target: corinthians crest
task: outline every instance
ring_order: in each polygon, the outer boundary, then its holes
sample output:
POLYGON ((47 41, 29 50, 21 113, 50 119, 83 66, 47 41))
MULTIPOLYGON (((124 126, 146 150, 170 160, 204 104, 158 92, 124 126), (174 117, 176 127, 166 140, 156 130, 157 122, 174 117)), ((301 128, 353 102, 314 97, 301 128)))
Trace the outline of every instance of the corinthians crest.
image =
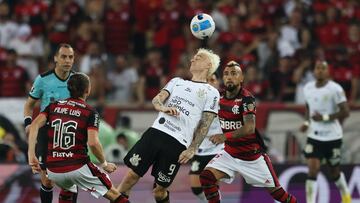
POLYGON ((134 166, 138 166, 139 162, 141 159, 141 157, 139 157, 139 154, 133 154, 133 156, 129 159, 131 160, 129 160, 132 165, 134 166))
POLYGON ((205 89, 200 89, 196 92, 198 97, 199 98, 201 99, 205 97, 206 93, 205 89))

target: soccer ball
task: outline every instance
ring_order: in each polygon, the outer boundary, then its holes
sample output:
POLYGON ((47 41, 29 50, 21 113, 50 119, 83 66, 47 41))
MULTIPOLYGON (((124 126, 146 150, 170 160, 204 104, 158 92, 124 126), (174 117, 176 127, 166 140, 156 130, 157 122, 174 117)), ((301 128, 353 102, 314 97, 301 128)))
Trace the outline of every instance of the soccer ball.
POLYGON ((215 29, 215 23, 213 19, 210 15, 203 13, 202 13, 195 15, 192 19, 190 25, 190 29, 192 33, 195 37, 199 39, 203 39, 211 37, 215 29))

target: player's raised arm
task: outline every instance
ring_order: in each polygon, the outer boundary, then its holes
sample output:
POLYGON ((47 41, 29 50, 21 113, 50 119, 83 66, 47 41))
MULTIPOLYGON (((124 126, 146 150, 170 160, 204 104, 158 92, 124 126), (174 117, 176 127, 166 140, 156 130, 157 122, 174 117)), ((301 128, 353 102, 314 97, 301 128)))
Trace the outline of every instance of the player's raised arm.
POLYGON ((187 150, 185 150, 180 154, 179 159, 179 163, 183 164, 188 162, 194 155, 196 151, 206 136, 208 132, 210 126, 216 116, 216 113, 212 112, 208 112, 206 111, 202 113, 202 117, 194 133, 194 138, 187 150))

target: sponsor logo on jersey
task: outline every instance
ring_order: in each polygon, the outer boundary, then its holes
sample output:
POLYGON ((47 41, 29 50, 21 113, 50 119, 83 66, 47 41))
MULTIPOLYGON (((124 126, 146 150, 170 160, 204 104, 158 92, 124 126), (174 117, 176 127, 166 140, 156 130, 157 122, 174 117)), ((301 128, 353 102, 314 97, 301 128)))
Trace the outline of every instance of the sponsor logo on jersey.
POLYGON ((217 97, 214 97, 213 100, 213 102, 211 106, 210 105, 210 109, 214 110, 217 103, 217 97))
POLYGON ((248 111, 254 111, 255 107, 254 103, 250 103, 246 105, 248 106, 247 107, 248 111))
POLYGON ((70 152, 66 153, 68 152, 61 152, 53 151, 52 156, 55 157, 61 157, 59 158, 65 157, 70 158, 68 157, 73 157, 74 153, 70 152))
POLYGON ((158 120, 159 124, 164 124, 166 120, 164 119, 166 118, 162 117, 158 120))
POLYGON ((129 160, 132 165, 134 166, 138 166, 139 165, 139 161, 141 161, 141 156, 140 158, 139 154, 133 154, 133 156, 129 159, 131 160, 129 160))
POLYGON ((168 184, 171 180, 172 179, 168 176, 164 174, 160 171, 158 172, 158 176, 157 180, 161 182, 168 182, 168 184))
POLYGON ((171 99, 168 105, 168 107, 173 107, 177 109, 184 114, 188 116, 190 115, 189 109, 188 111, 183 105, 183 102, 185 102, 189 104, 190 106, 191 104, 195 105, 189 101, 179 97, 175 97, 171 99))
POLYGON ((242 124, 241 121, 228 121, 220 120, 221 128, 225 130, 235 130, 241 128, 242 124))
POLYGON ((240 114, 239 106, 238 105, 234 105, 232 108, 232 112, 235 114, 240 114))
POLYGON ((32 85, 30 92, 31 93, 33 93, 35 89, 34 85, 33 87, 32 85))

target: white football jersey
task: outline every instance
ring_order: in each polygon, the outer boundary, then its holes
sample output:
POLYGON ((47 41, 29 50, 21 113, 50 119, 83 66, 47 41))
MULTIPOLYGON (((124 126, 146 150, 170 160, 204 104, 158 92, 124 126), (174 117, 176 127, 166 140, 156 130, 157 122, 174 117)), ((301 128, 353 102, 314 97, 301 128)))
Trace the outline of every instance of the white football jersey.
POLYGON ((207 135, 199 147, 198 152, 197 150, 196 155, 204 156, 208 155, 212 155, 216 154, 221 151, 224 147, 224 144, 220 144, 216 145, 212 143, 209 139, 212 136, 216 134, 221 134, 223 133, 220 125, 219 117, 215 117, 210 127, 207 135))
POLYGON ((316 87, 316 81, 312 81, 305 85, 304 90, 304 94, 306 103, 308 104, 309 110, 310 124, 308 132, 308 137, 314 139, 321 141, 330 141, 334 140, 341 139, 343 135, 342 128, 338 120, 327 121, 323 121, 317 122, 312 120, 311 117, 313 115, 317 112, 322 115, 326 114, 329 115, 335 113, 339 110, 337 105, 341 103, 347 101, 343 88, 338 84, 330 80, 326 85, 320 88, 316 87))
POLYGON ((164 88, 164 90, 168 91, 170 95, 164 104, 165 106, 174 107, 180 112, 180 116, 171 116, 162 112, 159 113, 152 126, 153 127, 170 135, 176 139, 182 144, 188 147, 193 139, 194 132, 201 118, 203 111, 212 112, 216 114, 218 113, 220 96, 218 90, 206 83, 197 82, 186 80, 179 78, 173 78, 164 88))

